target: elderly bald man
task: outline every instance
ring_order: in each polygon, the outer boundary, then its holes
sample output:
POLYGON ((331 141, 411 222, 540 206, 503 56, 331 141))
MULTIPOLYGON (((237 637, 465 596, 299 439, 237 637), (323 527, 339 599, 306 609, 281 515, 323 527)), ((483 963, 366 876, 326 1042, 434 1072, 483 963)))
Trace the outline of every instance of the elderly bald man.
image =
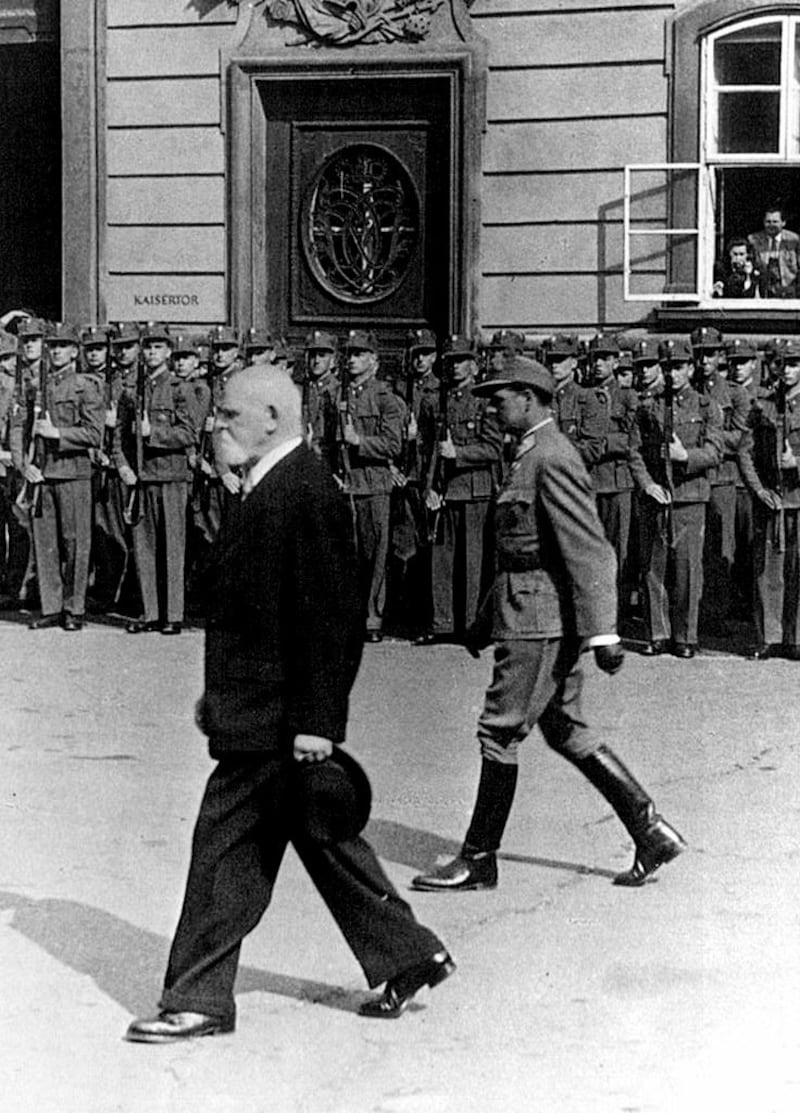
POLYGON ((268 905, 285 849, 290 840, 373 987, 386 983, 383 993, 361 1005, 361 1015, 388 1018, 399 1016, 420 987, 440 984, 455 968, 439 938, 417 922, 384 873, 369 845, 357 834, 335 841, 319 841, 299 824, 294 786, 298 762, 328 762, 345 737, 349 694, 358 669, 363 641, 363 618, 356 579, 350 519, 328 471, 301 437, 301 394, 285 374, 259 366, 236 371, 229 379, 215 421, 215 448, 224 464, 244 469, 243 500, 232 503, 212 551, 204 591, 212 609, 206 625, 205 688, 196 713, 216 766, 209 778, 196 826, 184 905, 172 947, 158 1016, 133 1021, 126 1038, 138 1042, 160 1043, 233 1031, 235 1023, 234 983, 241 941, 259 922, 268 905))

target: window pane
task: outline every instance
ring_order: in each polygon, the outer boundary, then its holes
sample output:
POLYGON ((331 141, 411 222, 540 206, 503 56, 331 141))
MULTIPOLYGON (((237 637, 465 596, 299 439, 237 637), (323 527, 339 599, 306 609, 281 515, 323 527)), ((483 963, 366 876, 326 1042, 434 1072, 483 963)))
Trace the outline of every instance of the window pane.
POLYGON ((779 153, 780 93, 743 92, 739 93, 720 93, 719 98, 719 129, 718 152, 723 153, 779 153))
POLYGON ((740 30, 717 40, 715 44, 715 76, 718 85, 781 85, 781 24, 776 22, 740 30))

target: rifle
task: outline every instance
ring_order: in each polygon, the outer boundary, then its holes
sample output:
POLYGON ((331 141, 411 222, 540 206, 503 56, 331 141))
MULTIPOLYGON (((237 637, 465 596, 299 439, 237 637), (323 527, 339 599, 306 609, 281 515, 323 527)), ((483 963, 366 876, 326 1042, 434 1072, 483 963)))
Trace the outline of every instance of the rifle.
POLYGON ((350 418, 349 393, 348 348, 345 347, 338 370, 339 386, 339 396, 337 405, 336 456, 336 474, 343 491, 349 494, 351 486, 351 467, 349 446, 345 438, 345 428, 350 418))
POLYGON ((198 443, 197 457, 192 482, 192 487, 190 499, 194 510, 201 513, 207 513, 210 505, 210 477, 201 465, 204 461, 210 465, 213 461, 213 432, 209 427, 209 420, 214 412, 214 396, 212 384, 213 380, 208 384, 209 390, 208 402, 204 416, 198 443))
MULTIPOLYGON (((114 428, 104 424, 103 438, 99 463, 100 470, 98 494, 98 498, 101 503, 107 503, 108 497, 110 462, 113 456, 114 428), (103 457, 109 462, 104 463, 103 457)), ((107 413, 113 406, 113 397, 112 380, 114 371, 110 335, 108 341, 105 368, 104 397, 105 409, 107 413)))
POLYGON ((440 497, 437 509, 429 512, 428 521, 428 543, 433 544, 436 540, 439 529, 443 496, 447 483, 447 461, 441 457, 439 444, 447 440, 450 434, 448 408, 450 385, 447 364, 442 362, 439 392, 439 418, 435 444, 427 472, 425 489, 433 491, 440 497))
POLYGON ((670 448, 674 434, 674 392, 671 366, 667 364, 663 369, 664 379, 664 430, 663 440, 665 485, 670 497, 670 502, 665 506, 668 542, 671 547, 674 537, 673 508, 674 490, 673 465, 670 453, 670 448))
MULTIPOLYGON (((775 444, 776 450, 776 491, 782 500, 783 490, 782 456, 788 444, 788 421, 786 399, 787 391, 785 382, 779 380, 775 387, 776 417, 777 415, 775 444)), ((774 515, 772 524, 773 542, 778 552, 782 553, 786 551, 785 523, 785 516, 783 504, 780 509, 774 515)))
MULTIPOLYGON (((26 402, 26 418, 23 435, 26 461, 43 471, 46 459, 46 446, 44 438, 34 435, 33 431, 35 422, 40 415, 47 413, 47 401, 49 366, 47 345, 43 343, 40 361, 38 389, 32 382, 28 387, 26 402)), ((37 518, 42 516, 41 483, 31 484, 25 479, 16 498, 16 505, 37 518)), ((24 390, 22 363, 18 361, 17 374, 20 390, 24 390)))
POLYGON ((306 346, 303 355, 303 367, 301 389, 301 411, 304 434, 307 443, 311 447, 314 432, 309 411, 310 390, 312 351, 306 346))
POLYGON ((136 463, 136 483, 131 487, 123 515, 126 525, 135 526, 140 522, 143 512, 141 501, 141 478, 144 467, 144 450, 142 430, 142 425, 145 414, 146 400, 146 372, 143 356, 140 350, 137 359, 137 370, 135 394, 135 441, 136 463))

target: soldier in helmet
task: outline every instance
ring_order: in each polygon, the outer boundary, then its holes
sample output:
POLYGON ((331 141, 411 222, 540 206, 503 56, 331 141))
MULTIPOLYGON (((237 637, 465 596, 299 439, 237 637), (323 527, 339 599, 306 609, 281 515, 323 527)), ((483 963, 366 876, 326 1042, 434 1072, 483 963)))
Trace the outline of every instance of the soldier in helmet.
POLYGON ((143 616, 128 623, 126 629, 131 634, 155 631, 170 635, 181 633, 184 616, 185 589, 186 522, 189 470, 187 453, 197 441, 196 412, 190 404, 186 386, 171 369, 172 337, 168 325, 152 322, 142 328, 141 343, 145 374, 143 412, 138 414, 136 394, 126 390, 120 398, 115 443, 115 456, 120 476, 130 493, 138 484, 140 511, 138 520, 132 522, 133 549, 143 606, 143 616), (136 472, 139 435, 141 439, 141 473, 136 472))
POLYGON ((332 332, 315 328, 306 336, 304 351, 304 374, 301 388, 303 415, 303 426, 308 443, 333 471, 335 453, 338 385, 337 374, 338 340, 332 332))
POLYGON ((577 380, 579 346, 576 334, 558 334, 546 338, 541 347, 541 360, 554 377, 554 393, 552 403, 554 418, 559 429, 563 433, 576 445, 578 437, 578 431, 582 423, 583 392, 577 380))
POLYGON ((14 505, 17 493, 17 483, 11 455, 11 426, 22 405, 17 396, 17 374, 18 344, 17 337, 0 328, 0 605, 3 609, 15 607, 19 601, 19 594, 24 580, 30 547, 29 535, 14 512, 14 505))
POLYGON ((419 645, 464 638, 475 621, 485 576, 485 538, 490 504, 499 478, 503 439, 496 422, 487 411, 487 403, 472 392, 477 377, 477 355, 474 343, 469 336, 453 334, 444 343, 441 356, 443 398, 438 420, 419 414, 426 462, 425 503, 431 515, 433 626, 416 640, 419 645))
POLYGON ((68 632, 83 629, 91 544, 92 504, 90 451, 100 447, 104 422, 104 401, 96 378, 77 372, 79 338, 77 330, 67 323, 48 324, 44 337, 47 353, 46 397, 37 398, 38 415, 32 429, 38 447, 36 455, 29 459, 23 452, 22 423, 13 427, 12 456, 32 495, 32 527, 42 614, 29 623, 31 630, 61 625, 68 632))
POLYGON ((268 365, 274 363, 275 353, 275 344, 269 330, 252 327, 245 331, 242 337, 240 347, 245 365, 268 365))
POLYGON ((716 402, 691 387, 692 351, 687 340, 666 340, 659 345, 658 365, 642 364, 643 387, 631 435, 631 471, 640 495, 641 568, 644 581, 645 620, 648 640, 644 651, 647 656, 664 653, 671 647, 676 657, 687 659, 694 656, 698 638, 699 605, 702 592, 702 563, 706 507, 710 494, 709 474, 722 458, 722 414, 716 402), (668 577, 673 589, 669 595, 667 588, 668 577))
POLYGON ((366 613, 366 641, 381 642, 386 593, 387 562, 390 534, 390 503, 393 484, 389 466, 398 456, 401 450, 403 413, 401 403, 385 383, 376 378, 379 362, 377 338, 373 332, 352 329, 348 334, 345 358, 347 363, 348 385, 342 404, 345 475, 342 479, 353 506, 362 598, 366 613))
POLYGON ((491 374, 499 370, 503 367, 505 359, 511 356, 522 355, 525 349, 525 337, 523 333, 508 329, 497 331, 493 333, 486 349, 487 356, 485 374, 491 374))

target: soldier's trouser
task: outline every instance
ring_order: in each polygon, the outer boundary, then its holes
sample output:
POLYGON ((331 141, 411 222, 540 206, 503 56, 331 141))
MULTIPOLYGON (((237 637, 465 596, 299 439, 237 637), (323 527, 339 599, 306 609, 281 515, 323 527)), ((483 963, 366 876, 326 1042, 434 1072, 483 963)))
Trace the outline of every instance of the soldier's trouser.
POLYGON ((755 535, 753 497, 745 487, 741 486, 736 488, 734 579, 738 600, 747 604, 749 610, 754 592, 754 580, 753 576, 755 535))
POLYGON ((754 583, 755 587, 754 616, 759 641, 770 644, 800 645, 800 570, 798 524, 800 510, 783 510, 783 529, 779 528, 779 516, 756 501, 754 505, 754 583))
POLYGON ((292 773, 282 760, 248 755, 234 755, 219 762, 209 779, 196 823, 184 904, 172 946, 160 1007, 168 1010, 201 1012, 225 1018, 235 1015, 233 990, 242 939, 256 926, 268 906, 285 849, 290 839, 311 879, 329 909, 372 987, 433 956, 444 945, 430 930, 417 922, 409 905, 397 893, 367 842, 359 836, 339 843, 324 844, 292 837, 293 808, 292 773))
POLYGON ((92 507, 90 478, 82 479, 49 480, 41 485, 41 515, 31 518, 42 613, 46 615, 56 614, 64 611, 76 615, 84 614, 90 557, 92 507))
POLYGON ((672 509, 673 545, 669 546, 667 510, 649 498, 641 498, 640 505, 641 568, 644 580, 645 624, 650 640, 668 640, 671 636, 679 643, 697 644, 699 604, 702 593, 703 577, 702 561, 705 527, 705 502, 676 504, 672 509), (672 591, 667 593, 667 576, 672 572, 672 591))
POLYGON ((389 547, 390 525, 390 492, 365 496, 356 496, 352 499, 355 516, 355 528, 358 551, 361 595, 366 611, 366 629, 376 631, 381 630, 386 598, 386 570, 389 547))
POLYGON ((478 720, 477 735, 484 760, 517 764, 519 746, 537 724, 550 748, 569 758, 579 760, 596 751, 601 742, 583 719, 581 705, 583 681, 579 644, 571 640, 553 638, 549 639, 500 641, 495 644, 493 675, 485 696, 483 709, 478 720))
POLYGON ((17 493, 15 476, 9 475, 0 479, 0 575, 2 579, 0 590, 18 599, 25 576, 30 548, 30 534, 15 513, 14 501, 17 493))
POLYGON ((484 540, 490 500, 475 501, 455 501, 445 503, 440 512, 437 535, 432 547, 431 563, 433 609, 433 631, 438 634, 450 634, 458 630, 467 630, 475 620, 481 595, 482 579, 484 572, 484 540), (463 602, 460 608, 456 602, 460 587, 463 602))
POLYGON ((92 541, 92 563, 94 571, 93 596, 108 606, 117 601, 128 562, 128 542, 123 514, 124 508, 124 486, 118 475, 111 473, 104 476, 97 470, 92 479, 94 522, 92 541))
POLYGON ((162 613, 165 622, 182 622, 184 615, 184 578, 186 533, 187 482, 146 483, 142 485, 142 518, 132 530, 134 555, 144 611, 143 617, 146 622, 156 622, 162 613), (163 567, 163 578, 158 573, 163 567))
POLYGON ((617 559, 617 575, 618 587, 626 580, 628 548, 630 532, 632 491, 620 491, 615 493, 597 494, 596 499, 598 512, 606 537, 614 549, 617 559))
POLYGON ((724 618, 729 608, 735 545, 736 487, 734 482, 727 484, 712 485, 709 501, 706 505, 706 525, 703 560, 706 600, 714 617, 724 618))

